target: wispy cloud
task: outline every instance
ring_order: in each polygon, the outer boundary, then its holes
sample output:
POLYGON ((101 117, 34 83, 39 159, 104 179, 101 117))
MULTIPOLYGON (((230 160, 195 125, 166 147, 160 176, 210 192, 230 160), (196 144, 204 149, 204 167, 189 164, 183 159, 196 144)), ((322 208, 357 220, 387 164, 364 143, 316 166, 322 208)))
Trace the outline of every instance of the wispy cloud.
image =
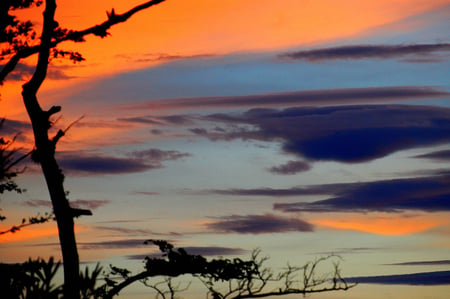
MULTIPOLYGON (((8 80, 19 81, 23 81, 29 79, 33 73, 36 67, 26 64, 22 63, 18 63, 13 72, 10 73, 7 78, 8 80)), ((53 80, 65 80, 73 78, 73 77, 66 74, 66 73, 63 71, 71 66, 61 66, 49 64, 49 69, 47 73, 47 78, 53 80)), ((5 65, 0 65, 1 70, 5 65)))
MULTIPOLYGON (((361 183, 342 184, 340 191, 335 193, 335 196, 328 199, 312 202, 282 203, 275 203, 273 209, 285 212, 347 212, 351 211, 356 212, 368 212, 372 211, 393 212, 399 212, 407 210, 413 210, 430 212, 443 211, 450 211, 450 176, 442 176, 415 178, 399 179, 361 183)), ((325 185, 325 189, 329 189, 329 185, 325 185)))
POLYGON ((177 160, 182 158, 191 156, 190 154, 186 153, 182 153, 178 151, 172 150, 162 150, 153 148, 147 150, 131 152, 129 155, 149 162, 155 163, 159 163, 163 161, 170 161, 177 160))
POLYGON ((286 175, 293 175, 298 173, 301 172, 307 171, 311 169, 311 167, 307 162, 303 161, 289 161, 286 163, 278 166, 274 166, 270 168, 269 169, 270 172, 275 174, 286 175))
POLYGON ((119 174, 141 172, 161 167, 158 165, 147 164, 143 161, 130 158, 122 158, 109 156, 93 155, 65 155, 60 160, 60 164, 63 170, 94 174, 119 174))
MULTIPOLYGON (((69 200, 71 207, 76 208, 84 208, 92 210, 94 210, 98 208, 106 205, 110 203, 110 201, 108 200, 90 200, 79 199, 75 200, 69 200)), ((41 200, 35 199, 37 200, 29 200, 24 202, 23 205, 33 207, 45 207, 49 208, 53 207, 51 201, 47 200, 41 200)))
POLYGON ((217 55, 211 54, 206 54, 184 55, 180 54, 158 53, 146 53, 144 54, 139 54, 131 56, 127 55, 117 55, 118 58, 126 59, 127 61, 140 62, 164 62, 177 60, 198 59, 215 57, 217 55))
POLYGON ((450 284, 450 271, 437 271, 435 272, 428 272, 407 274, 391 275, 376 276, 356 277, 346 278, 346 281, 350 283, 380 284, 393 285, 427 285, 431 286, 436 285, 446 285, 450 284))
MULTIPOLYGON (((278 93, 248 95, 242 96, 214 97, 187 98, 154 100, 148 101, 144 103, 127 105, 125 108, 138 110, 147 109, 153 110, 178 109, 218 108, 223 107, 229 108, 236 107, 276 107, 317 105, 333 105, 375 103, 384 103, 396 101, 402 101, 414 99, 427 99, 443 97, 447 97, 450 95, 447 91, 431 86, 390 86, 386 87, 346 88, 338 89, 306 90, 278 93)), ((179 122, 187 120, 175 119, 172 117, 172 122, 177 121, 179 122)), ((139 118, 135 121, 145 121, 139 118)), ((166 121, 171 121, 169 117, 166 121)))
POLYGON ((404 58, 409 58, 407 61, 414 62, 436 62, 449 57, 450 51, 450 43, 438 43, 436 44, 421 44, 399 45, 352 45, 315 49, 300 51, 285 53, 280 55, 281 58, 288 58, 296 60, 317 61, 345 59, 381 59, 404 58), (447 53, 447 57, 443 56, 435 55, 438 53, 447 53), (414 61, 410 58, 415 58, 414 61))
POLYGON ((145 239, 125 239, 121 240, 106 241, 98 242, 83 242, 79 243, 80 247, 83 249, 113 249, 132 248, 147 247, 149 246, 143 243, 147 240, 145 239))
POLYGON ((415 156, 415 158, 424 158, 431 159, 439 161, 450 161, 450 150, 440 150, 442 151, 437 151, 424 154, 415 156))
MULTIPOLYGON (((143 228, 129 228, 122 226, 119 227, 115 226, 96 226, 95 228, 100 230, 113 232, 130 236, 146 236, 149 238, 152 236, 181 236, 181 234, 180 233, 172 232, 165 233, 155 232, 155 231, 143 228)), ((128 223, 130 222, 125 222, 128 223)))
POLYGON ((147 149, 149 150, 135 151, 127 154, 128 157, 118 157, 96 154, 90 154, 82 152, 74 153, 73 152, 60 154, 60 164, 63 169, 76 172, 95 174, 119 174, 141 172, 153 169, 164 168, 163 162, 178 160, 191 155, 189 154, 171 150, 167 151, 158 149, 147 149))
POLYGON ((309 232, 313 231, 313 225, 305 221, 295 218, 288 218, 271 214, 266 214, 262 215, 234 215, 221 217, 219 220, 212 222, 206 225, 207 228, 215 231, 229 233, 252 234, 275 233, 290 232, 292 231, 309 232))
MULTIPOLYGON (((18 133, 31 130, 31 124, 27 122, 14 120, 5 118, 0 129, 2 136, 18 134, 18 133)), ((4 119, 2 118, 4 117, 0 116, 0 120, 4 119)))
POLYGON ((229 196, 263 196, 276 198, 285 197, 296 197, 316 195, 329 195, 328 199, 313 202, 275 203, 273 209, 284 212, 368 212, 372 211, 393 212, 399 212, 407 210, 413 210, 430 212, 441 211, 450 211, 450 175, 445 172, 439 175, 424 177, 406 178, 365 182, 313 185, 300 187, 284 188, 220 189, 202 191, 197 194, 217 194, 229 196))
POLYGON ((404 266, 421 266, 440 265, 450 265, 450 260, 435 260, 431 261, 427 260, 429 261, 419 261, 403 262, 399 263, 383 264, 385 265, 404 266))

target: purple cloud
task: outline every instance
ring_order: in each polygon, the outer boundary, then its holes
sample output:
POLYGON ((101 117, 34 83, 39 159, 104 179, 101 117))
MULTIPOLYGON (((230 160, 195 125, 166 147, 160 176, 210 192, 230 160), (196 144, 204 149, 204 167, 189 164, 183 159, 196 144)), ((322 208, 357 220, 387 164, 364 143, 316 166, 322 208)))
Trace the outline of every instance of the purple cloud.
POLYGON ((377 276, 357 277, 346 278, 345 280, 350 283, 380 284, 393 285, 422 285, 427 286, 442 285, 446 285, 450 284, 450 271, 438 271, 434 272, 429 272, 406 274, 377 276))
MULTIPOLYGON (((301 51, 287 53, 279 55, 282 58, 288 58, 296 60, 317 61, 344 59, 369 59, 373 58, 377 59, 381 59, 417 57, 425 59, 425 62, 435 61, 439 61, 445 57, 433 55, 437 53, 450 52, 450 43, 440 43, 438 44, 423 44, 401 45, 358 45, 342 46, 301 51)), ((409 60, 408 61, 420 62, 423 60, 418 60, 409 60)))
POLYGON ((149 246, 144 244, 145 240, 146 239, 126 239, 124 240, 105 241, 101 242, 83 242, 79 243, 80 247, 83 249, 113 249, 132 248, 136 248, 140 247, 149 246))
POLYGON ((417 158, 424 158, 431 159, 439 161, 450 161, 450 150, 440 150, 442 151, 437 151, 429 153, 416 156, 414 157, 417 158))
POLYGON ((190 154, 186 153, 182 153, 178 151, 172 150, 167 151, 153 148, 147 150, 131 152, 129 155, 137 158, 152 162, 153 163, 159 163, 163 161, 170 161, 177 160, 182 158, 191 156, 190 154))
POLYGON ((90 156, 84 155, 64 155, 60 160, 60 165, 63 170, 94 174, 119 174, 141 172, 156 168, 160 168, 160 165, 148 165, 143 161, 134 159, 95 155, 90 156))
MULTIPOLYGON (((81 208, 93 210, 106 205, 110 203, 110 201, 108 200, 90 200, 79 199, 75 200, 69 200, 71 207, 76 208, 81 208)), ((34 200, 25 201, 22 205, 33 207, 44 207, 51 208, 52 204, 50 200, 39 200, 38 199, 34 200)))
POLYGON ((311 167, 307 162, 303 161, 288 161, 287 163, 277 166, 272 167, 268 170, 274 174, 289 175, 293 175, 298 173, 301 172, 307 171, 311 169, 311 167))
POLYGON ((432 261, 417 261, 407 262, 397 263, 385 264, 385 265, 404 266, 421 266, 440 265, 450 265, 450 260, 434 260, 432 261))
MULTIPOLYGON (((24 81, 30 78, 36 68, 32 65, 28 65, 23 63, 18 63, 13 72, 8 75, 7 79, 15 81, 24 81)), ((73 78, 63 71, 71 66, 65 66, 49 65, 49 69, 47 73, 47 78, 54 80, 64 80, 73 78)), ((1 70, 5 65, 0 65, 1 70)))
POLYGON ((166 151, 158 149, 147 149, 149 150, 135 151, 127 154, 130 157, 116 157, 96 154, 90 155, 82 152, 78 153, 60 153, 60 165, 63 170, 94 174, 119 174, 141 172, 153 169, 163 168, 164 166, 161 162, 178 160, 185 157, 189 157, 190 154, 177 151, 166 151))
MULTIPOLYGON (((128 228, 121 226, 122 227, 108 226, 96 226, 95 228, 97 229, 115 232, 117 233, 124 234, 130 236, 144 236, 142 235, 149 236, 181 236, 181 234, 179 233, 174 232, 164 233, 159 233, 148 229, 136 228, 128 228)), ((120 222, 123 223, 130 223, 129 221, 127 222, 120 222)))
POLYGON ((398 151, 418 147, 450 143, 450 109, 442 107, 412 106, 400 105, 367 105, 365 106, 352 106, 296 108, 290 108, 282 110, 268 109, 252 109, 239 116, 210 115, 204 118, 210 121, 222 122, 233 127, 226 133, 212 133, 207 136, 212 140, 231 140, 239 138, 245 140, 253 140, 282 142, 283 151, 311 160, 329 160, 350 163, 364 162, 383 157, 398 151), (253 125, 253 129, 247 125, 253 125))
POLYGON ((229 233, 252 234, 274 233, 289 232, 293 231, 308 232, 313 231, 313 225, 305 221, 294 218, 287 218, 271 214, 266 214, 262 215, 248 215, 242 216, 238 215, 234 215, 222 217, 217 221, 207 224, 207 228, 216 231, 229 233))
MULTIPOLYGON (((148 101, 144 103, 126 106, 129 109, 136 109, 140 110, 147 109, 153 110, 176 109, 219 108, 223 107, 227 108, 236 107, 275 107, 298 106, 316 106, 352 104, 381 103, 395 102, 416 99, 430 99, 435 98, 448 97, 450 93, 444 90, 431 86, 389 86, 387 87, 345 88, 338 89, 304 90, 278 93, 237 96, 213 97, 189 98, 165 99, 148 101)), ((144 118, 156 119, 174 124, 186 124, 190 123, 189 119, 185 119, 173 115, 164 118, 151 117, 147 116, 144 118)))
MULTIPOLYGON (((450 211, 450 184, 449 186, 450 174, 440 176, 416 178, 397 179, 362 183, 357 183, 341 184, 340 191, 337 187, 334 193, 335 196, 327 199, 313 202, 277 203, 273 206, 275 210, 286 212, 368 212, 372 211, 395 212, 399 212, 407 210, 413 210, 429 212, 444 211, 450 211)), ((325 189, 330 191, 330 185, 324 185, 325 189)), ((312 189, 321 188, 317 186, 312 189)))

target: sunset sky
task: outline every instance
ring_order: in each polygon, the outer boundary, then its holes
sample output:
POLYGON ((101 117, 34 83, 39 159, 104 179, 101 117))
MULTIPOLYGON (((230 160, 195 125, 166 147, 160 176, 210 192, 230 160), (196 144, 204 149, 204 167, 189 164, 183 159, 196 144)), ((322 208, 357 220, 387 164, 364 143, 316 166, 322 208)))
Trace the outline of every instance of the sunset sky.
MULTIPOLYGON (((302 263, 333 253, 342 256, 343 275, 363 282, 351 291, 325 294, 319 298, 413 298, 446 299, 450 291, 450 6, 449 0, 244 0, 167 0, 112 28, 107 38, 88 36, 85 43, 62 43, 59 48, 81 52, 87 61, 75 64, 66 60, 54 59, 39 97, 42 106, 62 105, 61 117, 56 116, 53 131, 63 129, 81 117, 59 143, 57 157, 66 176, 66 186, 72 206, 92 209, 94 215, 75 220, 81 261, 91 266, 98 262, 140 269, 142 257, 156 249, 142 244, 146 239, 165 239, 193 253, 225 257, 248 256, 253 248, 261 248, 275 268, 302 263), (423 272, 421 283, 404 275, 423 272)), ((20 131, 16 145, 28 151, 34 146, 29 123, 20 95, 21 87, 32 71, 36 56, 21 62, 1 88, 0 117, 6 119, 0 136, 10 137, 20 131)), ((23 194, 1 194, 0 207, 8 219, 0 224, 1 231, 21 222, 21 218, 52 210, 40 168, 29 161, 16 182, 28 191, 23 194)), ((0 262, 21 262, 31 257, 60 256, 55 222, 0 236, 0 262)), ((62 27, 80 30, 105 21, 107 11, 124 12, 141 1, 72 0, 58 2, 57 19, 62 27)), ((120 298, 144 298, 145 289, 137 287, 124 292, 120 298)), ((40 25, 41 7, 19 13, 40 25)), ((196 298, 195 289, 184 297, 196 298)))

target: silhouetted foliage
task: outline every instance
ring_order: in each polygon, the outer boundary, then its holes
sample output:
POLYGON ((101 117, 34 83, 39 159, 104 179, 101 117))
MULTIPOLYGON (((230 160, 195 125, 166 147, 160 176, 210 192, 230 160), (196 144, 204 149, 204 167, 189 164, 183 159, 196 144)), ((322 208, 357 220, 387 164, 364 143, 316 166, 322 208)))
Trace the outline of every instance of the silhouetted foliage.
POLYGON ((152 257, 145 257, 145 270, 134 275, 127 269, 111 266, 110 273, 106 276, 107 286, 106 298, 111 298, 119 293, 122 289, 139 280, 145 285, 156 291, 155 298, 169 298, 174 299, 176 294, 187 289, 189 284, 182 288, 180 283, 175 284, 172 278, 184 275, 189 275, 200 280, 207 290, 207 298, 220 299, 259 298, 273 296, 279 296, 291 294, 305 294, 342 290, 347 290, 355 286, 355 284, 348 284, 341 275, 337 256, 327 256, 301 266, 289 266, 277 273, 265 265, 268 257, 261 257, 261 250, 253 250, 249 260, 243 260, 239 258, 227 259, 223 258, 208 260, 200 255, 191 255, 182 248, 175 249, 173 245, 163 240, 149 240, 145 243, 151 243, 158 246, 162 254, 162 258, 152 257), (327 261, 332 262, 332 271, 328 273, 317 273, 318 266, 327 261), (163 276, 163 281, 152 283, 150 279, 163 276), (120 282, 109 278, 110 276, 123 278, 120 282))
POLYGON ((50 258, 48 262, 47 262, 42 259, 32 260, 30 259, 26 262, 22 264, 0 264, 0 288, 5 298, 16 299, 54 299, 61 298, 62 290, 62 286, 55 286, 54 278, 60 266, 60 262, 55 262, 53 258, 50 258))
MULTIPOLYGON (((22 155, 19 157, 17 157, 18 149, 12 148, 16 136, 12 140, 8 140, 3 137, 0 137, 0 195, 6 191, 14 191, 21 194, 24 190, 18 187, 18 186, 13 179, 22 171, 14 168, 20 161, 24 159, 27 155, 22 155)), ((5 120, 3 118, 0 122, 0 130, 1 130, 5 120)))
MULTIPOLYGON (((333 271, 326 275, 322 273, 318 276, 316 270, 320 264, 333 258, 333 256, 324 257, 299 267, 289 265, 278 273, 265 266, 268 257, 261 257, 261 250, 253 250, 249 260, 243 260, 239 258, 228 259, 222 258, 208 260, 200 255, 191 255, 182 248, 175 249, 169 242, 161 240, 150 240, 146 242, 157 245, 162 253, 161 257, 146 257, 144 271, 134 275, 128 269, 111 266, 106 271, 98 264, 91 272, 87 266, 79 275, 80 289, 80 298, 85 299, 108 299, 118 295, 125 288, 135 282, 139 281, 154 291, 154 299, 175 299, 182 292, 189 288, 192 282, 174 282, 176 277, 189 275, 194 278, 200 280, 207 290, 207 298, 216 299, 262 298, 272 296, 281 296, 291 294, 306 294, 329 291, 347 290, 356 284, 349 284, 341 277, 338 264, 333 260, 333 271), (159 277, 163 279, 155 282, 154 279, 159 277)), ((55 276, 61 264, 50 257, 49 262, 42 259, 30 260, 22 264, 0 264, 0 288, 6 291, 7 298, 14 299, 64 299, 63 286, 55 283, 55 276)))

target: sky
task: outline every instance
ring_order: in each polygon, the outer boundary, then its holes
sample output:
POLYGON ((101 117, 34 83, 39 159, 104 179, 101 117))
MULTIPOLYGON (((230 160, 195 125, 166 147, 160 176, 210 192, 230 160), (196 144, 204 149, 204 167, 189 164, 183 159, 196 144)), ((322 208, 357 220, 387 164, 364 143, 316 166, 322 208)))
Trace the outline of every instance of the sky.
MULTIPOLYGON (((57 158, 66 176, 65 184, 72 206, 92 209, 94 216, 76 219, 77 238, 82 264, 112 264, 140 269, 142 257, 156 250, 142 244, 147 239, 165 239, 192 252, 212 256, 248 256, 255 247, 271 257, 270 264, 277 270, 288 262, 299 265, 331 253, 341 255, 343 275, 361 284, 349 291, 325 294, 320 298, 446 298, 450 290, 450 2, 434 0, 340 0, 221 1, 205 0, 168 0, 111 29, 108 38, 88 37, 85 43, 63 43, 60 48, 79 51, 87 60, 76 64, 64 60, 52 59, 48 77, 38 95, 43 106, 62 105, 62 113, 54 119, 53 133, 74 123, 59 144, 57 158)), ((0 116, 6 119, 1 135, 9 138, 20 131, 16 144, 25 150, 33 147, 29 121, 20 98, 20 88, 33 70, 34 57, 22 62, 1 88, 0 116)), ((4 230, 27 216, 52 210, 41 172, 30 161, 16 182, 28 191, 23 194, 3 194, 0 200, 1 212, 8 217, 0 226, 4 230)), ((55 222, 0 236, 0 262, 20 262, 32 257, 60 256, 55 222)), ((60 26, 77 30, 102 22, 111 8, 123 13, 139 1, 91 1, 79 0, 58 2, 57 17, 60 26)), ((123 293, 123 298, 144 298, 145 289, 137 286, 123 293)), ((40 9, 30 9, 20 14, 39 23, 40 9)), ((195 285, 190 293, 183 293, 184 298, 199 298, 195 285)))

